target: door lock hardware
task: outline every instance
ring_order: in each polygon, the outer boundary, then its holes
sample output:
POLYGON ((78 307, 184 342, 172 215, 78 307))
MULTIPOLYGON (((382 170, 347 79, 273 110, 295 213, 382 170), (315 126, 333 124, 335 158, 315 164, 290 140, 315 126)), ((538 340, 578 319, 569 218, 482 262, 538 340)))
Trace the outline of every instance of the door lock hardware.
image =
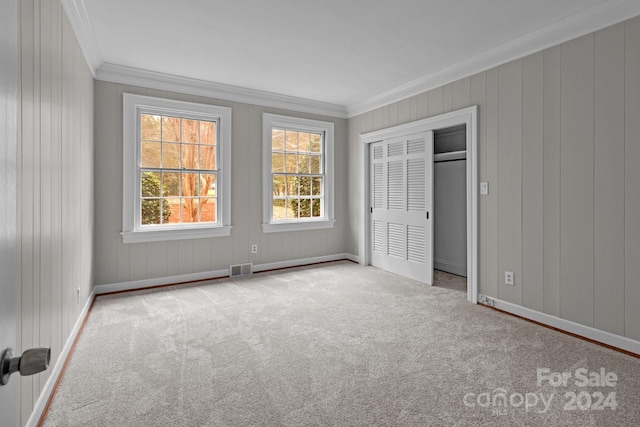
POLYGON ((12 349, 8 348, 3 351, 0 361, 0 385, 7 385, 10 375, 19 371, 22 376, 29 376, 43 371, 47 369, 50 362, 51 352, 50 348, 34 348, 24 351, 20 357, 13 357, 12 349))

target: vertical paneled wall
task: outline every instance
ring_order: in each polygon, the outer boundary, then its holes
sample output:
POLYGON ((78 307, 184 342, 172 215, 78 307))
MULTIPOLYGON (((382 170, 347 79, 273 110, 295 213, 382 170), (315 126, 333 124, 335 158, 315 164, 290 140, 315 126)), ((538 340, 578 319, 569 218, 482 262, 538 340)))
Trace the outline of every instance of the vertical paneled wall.
POLYGON ((347 120, 294 112, 177 93, 99 81, 95 85, 95 169, 95 285, 101 285, 227 269, 230 264, 250 262, 260 264, 346 253, 347 209, 347 120), (232 227, 231 236, 148 243, 123 244, 121 235, 122 227, 122 93, 130 93, 232 107, 232 192, 231 203, 232 227), (262 178, 261 174, 262 150, 262 116, 264 112, 329 121, 335 123, 335 229, 263 234, 262 229, 262 178), (251 244, 258 244, 258 254, 251 254, 251 244))
MULTIPOLYGON (((354 194, 359 186, 358 134, 364 133, 473 105, 479 105, 479 181, 489 181, 490 194, 479 198, 479 280, 481 293, 506 301, 629 338, 640 340, 640 223, 640 36, 640 17, 596 32, 361 115, 349 120, 349 189, 354 194), (504 270, 515 272, 516 286, 504 285, 504 270)), ((356 199, 350 199, 349 253, 358 253, 358 207, 356 199)))
MULTIPOLYGON (((19 63, 21 79, 20 100, 20 137, 18 143, 17 201, 19 308, 17 347, 19 351, 33 347, 52 347, 51 366, 54 366, 91 291, 92 277, 93 201, 93 80, 71 28, 58 0, 20 0, 20 54, 19 63)), ((13 379, 20 381, 20 424, 25 425, 50 374, 49 370, 37 375, 13 379)))
MULTIPOLYGON (((18 0, 10 0, 2 3, 2 12, 0 18, 0 66, 0 193, 4 196, 0 205, 0 276, 0 351, 15 346, 17 333, 16 305, 18 290, 15 267, 17 260, 17 223, 16 219, 17 207, 17 156, 16 158, 18 127, 18 42, 18 0)), ((7 425, 17 424, 19 410, 16 380, 0 388, 0 416, 7 425)))

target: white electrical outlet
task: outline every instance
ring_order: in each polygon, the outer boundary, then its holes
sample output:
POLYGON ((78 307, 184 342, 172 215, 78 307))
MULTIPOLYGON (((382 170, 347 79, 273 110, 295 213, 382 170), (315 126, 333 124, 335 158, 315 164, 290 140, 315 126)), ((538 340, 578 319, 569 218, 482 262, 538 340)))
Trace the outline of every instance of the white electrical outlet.
POLYGON ((505 271, 505 284, 508 285, 514 286, 515 285, 514 280, 514 274, 513 272, 505 271))
POLYGON ((483 195, 488 195, 489 193, 488 182, 481 182, 480 185, 480 194, 483 195))
POLYGON ((77 304, 79 304, 80 300, 80 295, 81 289, 79 288, 76 289, 77 304))
POLYGON ((251 247, 251 252, 254 253, 254 254, 258 252, 258 246, 257 244, 253 244, 251 247))

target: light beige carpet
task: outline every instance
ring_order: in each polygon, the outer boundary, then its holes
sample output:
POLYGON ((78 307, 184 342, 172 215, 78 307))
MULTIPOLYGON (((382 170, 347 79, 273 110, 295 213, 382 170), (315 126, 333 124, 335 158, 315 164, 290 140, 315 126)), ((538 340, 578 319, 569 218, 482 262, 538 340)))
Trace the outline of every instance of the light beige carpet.
POLYGON ((229 279, 102 297, 98 298, 47 416, 45 426, 482 426, 486 425, 509 426, 640 426, 640 360, 465 301, 463 291, 431 287, 378 270, 344 261, 229 279), (605 385, 595 385, 602 370, 609 375, 605 385), (591 377, 594 382, 583 385, 582 376, 591 377))

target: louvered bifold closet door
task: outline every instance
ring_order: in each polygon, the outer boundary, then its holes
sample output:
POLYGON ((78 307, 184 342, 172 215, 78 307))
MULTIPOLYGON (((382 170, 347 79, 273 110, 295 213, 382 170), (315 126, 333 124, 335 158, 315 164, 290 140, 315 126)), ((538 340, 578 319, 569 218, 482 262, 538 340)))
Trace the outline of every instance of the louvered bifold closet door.
POLYGON ((390 139, 371 144, 370 150, 371 250, 372 265, 429 284, 433 282, 432 261, 433 233, 432 226, 433 162, 433 132, 425 132, 408 136, 390 139))

